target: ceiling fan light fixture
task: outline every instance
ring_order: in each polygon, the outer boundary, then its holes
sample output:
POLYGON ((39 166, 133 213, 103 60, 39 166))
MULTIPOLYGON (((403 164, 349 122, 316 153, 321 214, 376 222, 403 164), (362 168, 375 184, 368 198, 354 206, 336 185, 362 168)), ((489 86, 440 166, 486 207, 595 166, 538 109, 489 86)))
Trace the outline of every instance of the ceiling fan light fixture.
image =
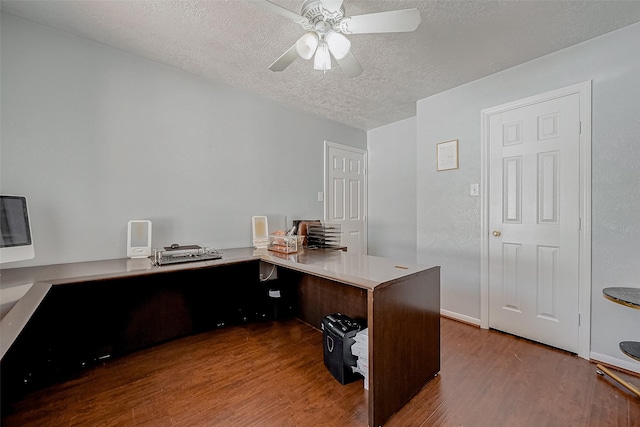
POLYGON ((336 32, 330 32, 326 37, 326 42, 332 55, 338 60, 340 60, 347 56, 350 50, 351 44, 347 38, 341 34, 336 32))
POLYGON ((331 69, 331 58, 327 43, 325 41, 321 40, 318 45, 315 55, 314 60, 314 69, 326 72, 331 69))
POLYGON ((309 32, 304 35, 297 40, 296 45, 296 51, 300 57, 306 60, 311 59, 316 51, 318 44, 318 36, 313 32, 309 32))
POLYGON ((314 58, 314 69, 325 72, 331 69, 332 57, 347 76, 356 77, 363 72, 363 68, 351 51, 351 42, 343 34, 362 34, 412 32, 416 30, 421 21, 420 11, 416 8, 404 9, 350 16, 346 15, 343 0, 304 0, 300 14, 278 5, 272 0, 246 0, 289 19, 301 25, 307 33, 298 39, 295 44, 291 47, 268 67, 272 72, 283 71, 299 57, 306 59, 314 58))

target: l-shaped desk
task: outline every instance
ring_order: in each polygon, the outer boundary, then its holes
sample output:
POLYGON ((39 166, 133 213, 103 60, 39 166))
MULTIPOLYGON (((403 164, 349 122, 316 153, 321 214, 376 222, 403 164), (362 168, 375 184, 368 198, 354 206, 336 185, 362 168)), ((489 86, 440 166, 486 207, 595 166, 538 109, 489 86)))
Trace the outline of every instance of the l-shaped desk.
POLYGON ((325 314, 340 312, 366 322, 369 329, 369 371, 368 418, 370 427, 382 425, 440 371, 440 268, 395 263, 388 259, 339 251, 304 251, 287 255, 251 248, 223 249, 223 259, 155 267, 146 259, 121 259, 2 270, 2 289, 29 283, 35 283, 0 322, 2 377, 12 372, 6 383, 3 378, 3 397, 11 383, 11 375, 32 375, 30 370, 53 369, 62 373, 69 365, 104 359, 178 337, 211 329, 220 325, 220 312, 232 315, 247 309, 253 289, 260 285, 260 268, 277 267, 278 280, 296 291, 297 318, 319 329, 325 314))

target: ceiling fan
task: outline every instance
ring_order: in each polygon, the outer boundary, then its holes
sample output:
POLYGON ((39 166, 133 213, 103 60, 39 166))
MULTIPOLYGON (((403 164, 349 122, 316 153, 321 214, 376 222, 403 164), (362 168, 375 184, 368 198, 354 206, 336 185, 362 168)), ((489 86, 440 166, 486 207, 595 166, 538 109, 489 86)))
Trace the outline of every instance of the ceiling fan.
POLYGON ((268 0, 247 0, 250 2, 265 9, 290 19, 303 27, 308 32, 297 40, 295 44, 270 65, 269 69, 273 71, 283 71, 299 57, 308 60, 314 57, 314 69, 325 72, 331 68, 331 57, 335 59, 345 73, 350 77, 355 77, 363 72, 362 66, 351 52, 351 43, 343 34, 385 33, 392 32, 410 32, 416 30, 421 21, 420 12, 416 8, 383 12, 347 17, 345 11, 342 0, 307 0, 302 4, 301 15, 280 6, 268 0))

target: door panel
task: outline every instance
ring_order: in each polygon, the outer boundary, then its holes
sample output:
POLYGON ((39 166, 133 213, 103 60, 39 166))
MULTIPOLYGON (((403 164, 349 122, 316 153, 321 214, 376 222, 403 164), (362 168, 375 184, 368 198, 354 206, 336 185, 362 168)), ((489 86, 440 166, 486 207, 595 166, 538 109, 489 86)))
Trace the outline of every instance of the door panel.
POLYGON ((326 143, 325 152, 326 157, 325 162, 327 166, 326 176, 328 192, 325 222, 341 224, 341 244, 347 247, 348 253, 367 254, 366 218, 366 152, 355 148, 330 143, 326 143))
POLYGON ((340 178, 333 178, 333 189, 332 196, 330 199, 332 202, 332 222, 337 221, 345 221, 345 190, 346 184, 344 179, 340 178))
POLYGON ((579 146, 579 95, 574 94, 505 111, 491 116, 489 120, 489 224, 492 235, 489 239, 489 326, 498 329, 573 352, 578 352, 579 228, 580 207, 579 200, 580 155, 579 146))

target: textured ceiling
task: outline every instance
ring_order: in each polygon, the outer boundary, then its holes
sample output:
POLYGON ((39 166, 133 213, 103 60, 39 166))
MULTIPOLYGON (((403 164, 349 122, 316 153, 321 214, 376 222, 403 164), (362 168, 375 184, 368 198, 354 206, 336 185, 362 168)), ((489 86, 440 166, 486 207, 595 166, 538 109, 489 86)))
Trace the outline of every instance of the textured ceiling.
MULTIPOLYGON (((413 116, 418 100, 640 21, 640 1, 550 1, 532 0, 490 1, 344 0, 346 16, 417 7, 421 12, 422 22, 417 31, 410 33, 351 35, 352 51, 364 67, 365 72, 355 78, 347 78, 334 62, 334 69, 326 73, 313 70, 311 61, 299 59, 283 72, 273 73, 267 67, 305 32, 298 24, 241 0, 173 1, 113 1, 91 0, 59 1, 3 1, 1 11, 37 22, 226 84, 364 130, 368 130, 413 116)), ((279 5, 299 13, 303 0, 271 0, 279 5)))

